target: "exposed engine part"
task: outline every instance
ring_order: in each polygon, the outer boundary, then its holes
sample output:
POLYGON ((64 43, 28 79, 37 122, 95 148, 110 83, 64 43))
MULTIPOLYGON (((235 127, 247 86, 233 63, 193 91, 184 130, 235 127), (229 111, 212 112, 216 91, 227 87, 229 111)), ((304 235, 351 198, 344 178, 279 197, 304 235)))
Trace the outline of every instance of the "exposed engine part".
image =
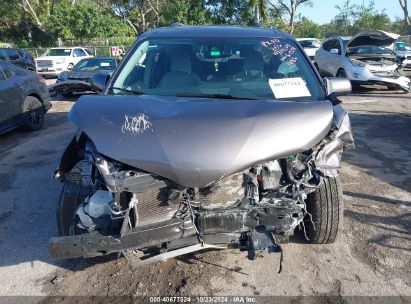
POLYGON ((283 177, 283 172, 279 162, 277 160, 269 162, 266 163, 262 166, 260 182, 263 190, 276 190, 284 186, 285 181, 283 177))
POLYGON ((252 204, 258 203, 259 199, 259 192, 258 175, 260 168, 256 167, 258 168, 253 168, 248 172, 245 173, 246 188, 246 198, 250 199, 252 204))
POLYGON ((118 203, 113 200, 113 195, 108 191, 101 190, 97 190, 93 195, 89 197, 86 201, 78 206, 76 212, 78 219, 77 227, 80 229, 89 230, 103 229, 108 227, 114 222, 116 222, 116 228, 125 215, 118 203))
POLYGON ((276 252, 277 250, 280 251, 281 256, 280 257, 280 264, 278 273, 281 273, 282 269, 283 257, 283 251, 281 246, 276 242, 275 238, 271 232, 266 230, 264 227, 262 227, 255 229, 257 230, 243 235, 240 239, 241 244, 241 239, 245 240, 242 242, 245 246, 245 248, 248 252, 248 258, 251 260, 255 260, 259 252, 263 252, 264 251, 270 253, 276 252))

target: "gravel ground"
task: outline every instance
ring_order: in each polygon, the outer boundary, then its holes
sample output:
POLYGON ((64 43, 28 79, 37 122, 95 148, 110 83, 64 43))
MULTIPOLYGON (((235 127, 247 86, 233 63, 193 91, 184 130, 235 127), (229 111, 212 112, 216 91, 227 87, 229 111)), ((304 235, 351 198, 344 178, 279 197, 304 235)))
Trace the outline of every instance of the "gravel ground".
MULTIPOLYGON (((350 112, 357 148, 345 154, 341 177, 343 182, 345 209, 345 227, 337 242, 330 245, 306 245, 298 233, 290 244, 284 245, 284 266, 282 274, 278 274, 279 254, 265 254, 253 261, 246 260, 246 253, 232 250, 203 252, 136 269, 130 269, 123 258, 118 259, 111 257, 84 260, 64 261, 52 261, 47 258, 47 240, 56 233, 55 216, 55 207, 61 185, 51 177, 63 150, 75 129, 65 116, 75 100, 56 100, 51 111, 47 114, 45 126, 42 130, 32 133, 16 131, 0 137, 0 204, 3 210, 10 210, 13 214, 0 222, 0 295, 53 295, 66 296, 97 295, 106 297, 116 295, 130 296, 185 295, 198 296, 233 295, 254 296, 283 295, 300 297, 310 295, 320 302, 327 302, 325 297, 366 296, 400 296, 399 303, 411 302, 411 198, 411 100, 410 95, 382 90, 363 90, 342 98, 346 109, 350 112)), ((53 302, 55 298, 45 298, 44 302, 53 302)), ((71 298, 58 299, 67 301, 71 298)))

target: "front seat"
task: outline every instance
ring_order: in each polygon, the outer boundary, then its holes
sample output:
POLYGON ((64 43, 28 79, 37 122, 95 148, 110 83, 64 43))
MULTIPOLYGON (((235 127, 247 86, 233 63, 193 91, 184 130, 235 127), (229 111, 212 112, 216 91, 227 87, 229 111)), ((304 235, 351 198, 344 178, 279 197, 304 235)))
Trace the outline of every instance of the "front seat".
POLYGON ((244 65, 243 67, 245 75, 250 76, 263 76, 264 64, 263 55, 259 52, 254 50, 251 52, 247 53, 247 54, 244 60, 244 65))
POLYGON ((246 52, 242 52, 244 53, 244 57, 243 68, 241 72, 235 75, 235 78, 237 81, 246 79, 251 78, 258 78, 263 76, 264 72, 264 61, 263 57, 261 53, 255 50, 247 50, 246 52))
POLYGON ((161 88, 174 88, 188 86, 193 86, 199 84, 200 80, 199 76, 191 71, 191 65, 190 54, 182 52, 172 52, 170 59, 170 67, 169 72, 165 73, 160 81, 159 86, 161 88))

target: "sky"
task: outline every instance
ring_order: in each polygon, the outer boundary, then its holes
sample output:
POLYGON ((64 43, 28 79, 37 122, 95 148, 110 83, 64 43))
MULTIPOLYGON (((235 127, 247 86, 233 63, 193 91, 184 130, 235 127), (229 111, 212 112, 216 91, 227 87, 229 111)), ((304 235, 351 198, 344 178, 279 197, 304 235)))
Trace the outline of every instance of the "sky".
MULTIPOLYGON (((338 12, 334 5, 338 5, 342 6, 345 1, 343 0, 313 0, 313 7, 302 6, 299 11, 300 14, 312 20, 317 23, 322 24, 330 22, 338 12)), ((374 0, 375 8, 379 11, 385 9, 385 13, 393 20, 396 16, 397 17, 403 18, 403 14, 398 0, 374 0)), ((361 5, 363 2, 366 4, 370 1, 364 0, 351 0, 352 4, 357 4, 361 5)))

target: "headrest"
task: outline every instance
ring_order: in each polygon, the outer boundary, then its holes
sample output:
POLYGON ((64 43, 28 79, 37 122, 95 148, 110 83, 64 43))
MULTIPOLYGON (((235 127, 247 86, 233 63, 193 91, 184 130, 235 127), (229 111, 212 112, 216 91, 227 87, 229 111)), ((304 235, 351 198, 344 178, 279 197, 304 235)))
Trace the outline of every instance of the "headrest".
POLYGON ((191 65, 190 54, 181 52, 174 52, 171 54, 170 61, 170 71, 175 72, 191 73, 191 65))
POLYGON ((247 71, 251 71, 249 70, 256 71, 263 71, 264 69, 264 62, 262 54, 260 52, 253 50, 255 51, 248 52, 246 55, 244 62, 244 69, 247 71))

